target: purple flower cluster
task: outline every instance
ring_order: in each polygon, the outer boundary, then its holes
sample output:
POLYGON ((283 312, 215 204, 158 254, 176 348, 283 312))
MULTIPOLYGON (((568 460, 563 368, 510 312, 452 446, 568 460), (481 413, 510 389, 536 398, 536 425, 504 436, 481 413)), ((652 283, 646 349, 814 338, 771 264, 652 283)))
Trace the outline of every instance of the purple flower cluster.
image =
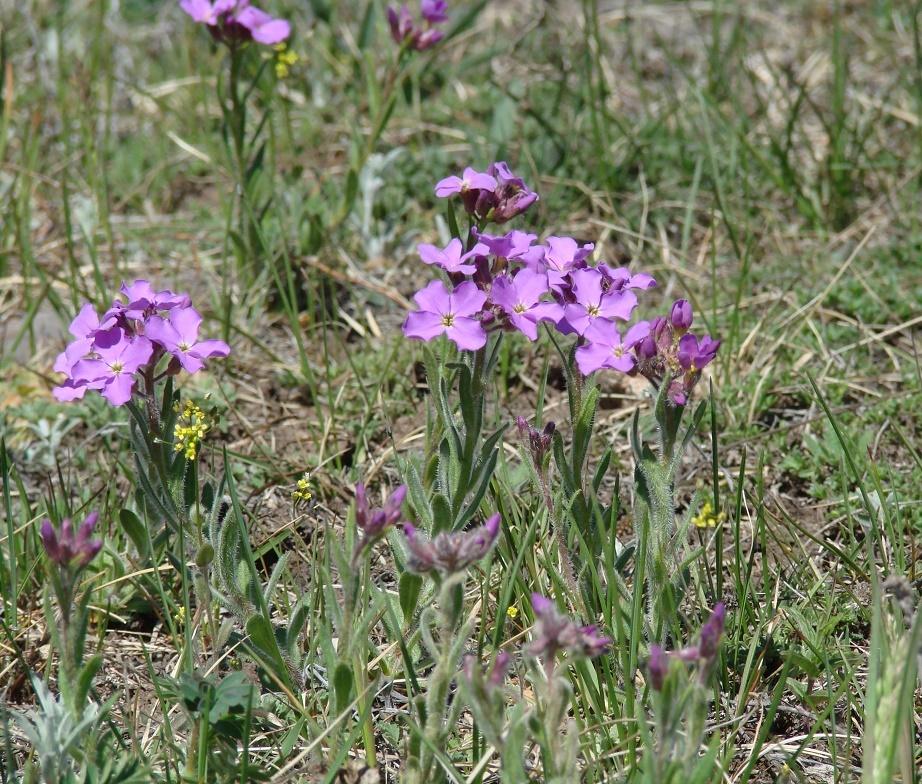
POLYGON ((685 300, 678 300, 673 305, 668 318, 658 317, 650 321, 645 336, 633 346, 636 357, 636 371, 645 376, 658 389, 664 382, 669 384, 668 392, 673 402, 679 405, 685 405, 701 376, 701 371, 715 358, 721 341, 712 339, 709 334, 701 338, 689 332, 693 319, 692 306, 685 300))
POLYGON ((690 646, 667 653, 658 645, 651 645, 648 669, 652 688, 657 691, 662 691, 669 669, 670 660, 674 659, 698 665, 701 682, 705 682, 709 676, 717 657, 720 641, 724 632, 726 617, 725 606, 722 601, 716 604, 709 620, 702 626, 698 645, 690 646))
POLYGON ((95 512, 87 516, 75 531, 71 519, 65 519, 61 525, 60 532, 56 531, 50 519, 43 520, 40 531, 44 548, 51 561, 65 570, 73 566, 80 570, 84 567, 101 551, 104 542, 100 539, 91 539, 93 530, 98 520, 99 514, 95 512))
POLYGON ((263 11, 250 5, 248 0, 180 0, 180 7, 196 22, 207 24, 211 34, 216 41, 246 42, 252 40, 265 45, 274 45, 280 43, 290 36, 290 26, 287 21, 274 18, 263 11))
POLYGON ((547 662, 555 661, 558 652, 563 652, 573 656, 593 658, 606 652, 611 643, 611 638, 598 636, 596 624, 580 627, 576 626, 568 617, 559 612, 552 601, 537 593, 532 593, 532 606, 536 619, 534 630, 534 639, 527 649, 528 656, 544 656, 547 662))
POLYGON ((425 27, 417 27, 410 12, 405 4, 401 6, 399 11, 388 5, 387 12, 388 21, 392 38, 398 44, 420 52, 430 48, 440 41, 445 36, 442 31, 435 29, 435 25, 442 24, 448 20, 448 5, 447 0, 420 0, 421 14, 426 24, 425 27))
POLYGON ((96 390, 114 405, 122 405, 130 400, 134 390, 136 372, 153 373, 160 359, 168 353, 172 358, 165 373, 176 374, 183 368, 192 374, 202 369, 206 358, 229 356, 229 346, 218 340, 198 341, 198 330, 203 318, 191 305, 190 296, 165 290, 156 293, 146 280, 138 280, 130 286, 122 283, 121 292, 127 302, 117 301, 100 317, 90 303, 85 303, 69 329, 75 338, 57 358, 53 369, 66 376, 65 382, 52 391, 60 402, 82 398, 87 390, 96 390))
POLYGON ((481 527, 469 531, 441 532, 429 541, 409 522, 404 525, 407 546, 410 552, 410 558, 407 565, 408 569, 419 574, 435 571, 447 576, 462 572, 488 555, 496 544, 499 532, 500 514, 493 514, 481 527))
MULTIPOLYGON (((633 275, 625 268, 613 269, 604 263, 592 268, 586 260, 595 246, 579 244, 570 237, 548 237, 546 244, 536 244, 537 235, 515 230, 497 237, 472 228, 472 246, 466 252, 460 239, 453 239, 444 249, 424 244, 417 247, 423 261, 445 271, 452 288, 436 280, 414 296, 420 310, 410 313, 403 327, 405 336, 428 341, 443 333, 462 350, 476 350, 485 346, 488 331, 519 331, 531 340, 537 340, 537 324, 542 321, 553 324, 562 334, 577 334, 596 347, 588 354, 576 353, 582 372, 587 374, 604 366, 633 371, 634 359, 625 353, 647 335, 647 328, 637 325, 622 339, 615 320, 629 320, 638 300, 633 290, 654 287, 655 280, 644 273, 633 275)), ((527 209, 538 197, 501 162, 492 164, 485 174, 467 168, 463 177, 450 177, 438 183, 436 194, 443 197, 459 193, 467 211, 480 223, 488 221, 503 222, 527 209)))

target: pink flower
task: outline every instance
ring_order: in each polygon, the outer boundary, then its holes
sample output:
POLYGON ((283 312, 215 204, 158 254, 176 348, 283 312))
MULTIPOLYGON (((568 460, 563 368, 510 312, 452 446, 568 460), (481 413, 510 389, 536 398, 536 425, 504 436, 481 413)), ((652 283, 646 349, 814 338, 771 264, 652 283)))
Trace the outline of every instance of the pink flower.
POLYGON ((421 309, 408 315, 403 327, 403 332, 408 337, 429 341, 443 333, 462 350, 478 350, 486 344, 487 336, 478 318, 473 317, 480 314, 487 298, 486 294, 478 289, 475 283, 469 281, 461 283, 450 294, 441 280, 435 280, 415 295, 414 299, 421 309))
POLYGON ((463 245, 460 239, 453 238, 443 252, 435 246, 430 244, 421 244, 417 247, 421 258, 425 263, 437 266, 449 273, 473 274, 476 270, 475 262, 477 257, 485 256, 489 251, 486 245, 478 242, 468 253, 463 253, 463 245))
POLYGON ((211 357, 227 357, 230 350, 226 343, 215 339, 198 342, 198 331, 203 319, 201 315, 193 307, 172 310, 167 319, 157 316, 150 317, 145 326, 146 333, 149 338, 162 346, 175 357, 187 372, 196 373, 204 367, 203 359, 211 357))

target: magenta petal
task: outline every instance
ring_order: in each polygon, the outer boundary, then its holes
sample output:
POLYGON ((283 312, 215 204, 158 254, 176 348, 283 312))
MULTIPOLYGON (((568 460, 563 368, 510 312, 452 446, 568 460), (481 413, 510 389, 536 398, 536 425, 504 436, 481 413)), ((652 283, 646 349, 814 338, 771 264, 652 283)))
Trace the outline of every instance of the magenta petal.
POLYGON ((88 338, 100 326, 99 316, 91 304, 87 302, 82 307, 80 312, 70 325, 70 334, 79 339, 88 338))
POLYGON ((198 329, 204 319, 199 312, 190 306, 189 308, 177 308, 172 310, 169 315, 169 322, 176 330, 180 336, 180 341, 189 345, 193 344, 197 341, 198 335, 198 329))
POLYGON ((415 294, 414 299, 422 311, 428 311, 432 313, 443 314, 448 311, 450 304, 450 296, 444 284, 441 280, 433 280, 426 287, 415 294))
POLYGON ((478 350, 486 344, 487 336, 479 321, 471 318, 455 316, 453 325, 445 330, 447 335, 461 350, 478 350))
POLYGON ((56 400, 60 402, 70 402, 74 400, 83 398, 86 392, 89 387, 83 382, 78 382, 68 379, 60 386, 53 388, 52 393, 56 400))
POLYGON ((463 180, 456 176, 450 176, 438 182, 435 188, 435 193, 437 197, 444 198, 456 193, 460 193, 465 184, 463 180))
POLYGON ((179 333, 175 327, 160 316, 151 316, 145 323, 145 334, 152 341, 160 345, 168 351, 172 353, 176 351, 181 337, 179 333))
POLYGON ((575 354, 576 361, 581 373, 586 376, 606 366, 606 364, 611 357, 611 348, 602 344, 596 343, 591 343, 577 348, 575 354))
POLYGON ((532 341, 537 340, 537 327, 536 322, 531 314, 514 314, 510 316, 510 322, 523 334, 532 341))
POLYGON ((637 297, 630 291, 610 291, 602 297, 600 304, 600 314, 608 318, 618 318, 625 321, 629 320, 634 309, 638 305, 637 297))
POLYGON ((192 352, 184 352, 180 351, 174 354, 174 355, 182 367, 190 374, 194 374, 203 369, 204 365, 201 359, 196 356, 194 356, 192 352))
POLYGON ((135 380, 133 375, 121 373, 113 376, 106 383, 101 391, 101 395, 114 405, 121 406, 130 400, 135 380))
POLYGON ((479 290, 475 283, 467 281, 458 285, 451 294, 451 312, 456 316, 471 316, 481 311, 487 299, 487 295, 483 291, 479 290))
POLYGON ((403 326, 403 332, 406 337, 420 339, 428 342, 446 330, 442 321, 442 317, 438 314, 427 311, 417 311, 409 314, 403 326))
POLYGON ((230 354, 230 349, 228 345, 222 341, 215 339, 210 339, 197 343, 189 352, 198 358, 222 357, 226 357, 230 354))

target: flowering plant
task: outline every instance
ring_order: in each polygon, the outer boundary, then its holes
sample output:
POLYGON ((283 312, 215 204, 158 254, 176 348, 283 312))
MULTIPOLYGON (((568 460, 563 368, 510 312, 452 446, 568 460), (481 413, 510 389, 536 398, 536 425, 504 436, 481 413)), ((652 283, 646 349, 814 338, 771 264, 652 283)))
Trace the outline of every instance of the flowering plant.
POLYGON ((150 396, 157 381, 167 375, 176 375, 183 369, 192 374, 202 369, 206 358, 229 356, 229 346, 220 340, 199 340, 198 335, 203 316, 192 307, 188 294, 175 294, 168 290, 154 292, 148 281, 139 280, 129 286, 123 283, 121 290, 126 302, 118 300, 100 317, 90 303, 85 303, 69 328, 75 339, 56 359, 53 370, 65 374, 66 380, 52 391, 59 402, 83 398, 87 390, 95 390, 117 407, 126 404, 135 392, 137 375, 144 381, 143 395, 150 396), (168 356, 169 363, 158 373, 161 360, 168 356))

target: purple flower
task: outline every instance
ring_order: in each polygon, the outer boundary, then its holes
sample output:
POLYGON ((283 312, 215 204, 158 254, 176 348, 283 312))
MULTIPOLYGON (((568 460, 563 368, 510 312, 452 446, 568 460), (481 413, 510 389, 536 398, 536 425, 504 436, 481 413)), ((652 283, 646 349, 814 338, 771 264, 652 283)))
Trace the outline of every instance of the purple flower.
POLYGON ((115 318, 108 315, 101 324, 98 314, 88 301, 82 307, 80 312, 70 325, 69 332, 78 340, 72 341, 57 358, 53 367, 53 371, 70 375, 74 363, 91 352, 94 342, 95 336, 98 332, 110 329, 116 322, 115 318))
POLYGON ((159 344, 175 357, 186 371, 194 374, 204 367, 203 359, 211 357, 227 357, 230 350, 226 343, 214 339, 198 342, 198 331, 203 318, 193 307, 173 309, 168 315, 168 320, 158 316, 152 316, 147 320, 145 328, 148 337, 159 344))
POLYGON ((700 340, 694 334, 685 334, 680 339, 678 345, 678 362, 683 371, 688 372, 699 371, 708 365, 715 357, 720 345, 720 341, 712 340, 709 335, 700 340))
POLYGON ((711 616, 707 623, 702 627, 700 635, 700 652, 702 659, 710 661, 716 658, 719 648, 719 643, 724 631, 726 616, 725 606, 723 602, 718 602, 715 606, 711 616))
MULTIPOLYGON (((487 247, 490 253, 498 258, 507 259, 523 259, 527 255, 538 236, 518 230, 513 230, 501 237, 479 232, 475 226, 473 233, 481 243, 487 247)), ((541 256, 545 255, 542 248, 541 256)))
POLYGON ((93 512, 84 519, 75 534, 70 519, 64 519, 59 534, 49 519, 42 520, 41 535, 44 548, 50 560, 62 568, 69 568, 73 566, 79 569, 85 567, 101 550, 103 543, 101 539, 91 540, 91 535, 100 514, 93 512))
POLYGON ((448 5, 447 0, 421 0, 421 13, 425 20, 430 24, 440 24, 448 21, 448 5))
MULTIPOLYGON (((392 38, 397 44, 420 52, 432 47, 444 37, 443 33, 430 26, 426 29, 416 27, 413 18, 406 5, 402 5, 399 12, 389 5, 387 11, 388 22, 392 38)), ((432 20, 428 20, 428 24, 433 24, 432 20)), ((439 16, 438 9, 434 15, 439 16)))
POLYGON ((417 246, 420 257, 425 263, 435 265, 450 273, 473 274, 476 270, 476 264, 471 262, 487 254, 489 250, 485 244, 478 243, 467 253, 463 253, 463 245, 460 239, 453 238, 443 252, 435 246, 430 244, 421 244, 417 246))
POLYGON ((586 267, 585 258, 594 250, 594 244, 590 243, 580 247, 573 238, 552 236, 547 239, 548 248, 545 253, 543 261, 548 273, 548 278, 551 289, 561 293, 568 284, 567 277, 571 272, 586 267))
POLYGON ((137 280, 130 286, 123 282, 120 290, 127 300, 127 304, 116 303, 115 309, 129 319, 142 320, 160 310, 170 310, 174 308, 187 308, 191 306, 191 301, 187 293, 175 294, 168 290, 154 292, 149 282, 145 280, 137 280))
POLYGON ((559 306, 553 303, 540 303, 539 298, 548 291, 547 276, 528 269, 522 269, 512 278, 501 276, 494 280, 490 295, 492 302, 504 312, 512 325, 533 341, 537 339, 537 322, 542 319, 553 319, 559 316, 559 306))
POLYGON ((233 10, 237 4, 237 0, 217 0, 213 3, 206 0, 181 0, 180 6, 196 23, 204 23, 210 26, 216 26, 223 15, 233 10))
POLYGON ((497 162, 488 167, 488 173, 494 176, 497 180, 497 187, 492 195, 492 202, 491 209, 487 212, 477 212, 490 217, 495 223, 505 223, 525 211, 539 199, 538 195, 527 188, 523 180, 513 175, 506 162, 497 162))
POLYGON ((402 515, 401 509, 407 493, 407 485, 401 485, 392 493, 382 509, 371 512, 368 503, 364 483, 358 483, 355 490, 355 517, 357 527, 363 532, 363 536, 370 540, 378 538, 399 522, 402 515))
POLYGON ((274 18, 260 9, 249 5, 249 0, 217 0, 213 3, 206 0, 181 0, 180 6, 194 21, 208 25, 214 38, 219 41, 231 40, 245 42, 251 40, 268 45, 276 45, 290 36, 290 26, 287 21, 274 18))
POLYGON ((463 195, 469 191, 486 190, 492 192, 497 187, 496 179, 491 175, 479 172, 468 166, 464 171, 463 177, 451 176, 444 179, 437 183, 435 190, 436 196, 441 198, 448 197, 456 193, 463 195))
POLYGON ((647 337, 650 328, 648 322, 639 322, 630 327, 623 339, 615 323, 605 319, 598 319, 586 330, 585 337, 589 342, 577 348, 575 354, 577 363, 582 374, 587 376, 597 370, 604 368, 630 373, 634 371, 637 363, 634 355, 630 353, 631 349, 647 337))
POLYGON ((610 268, 605 262, 599 262, 598 269, 606 279, 609 287, 619 289, 627 288, 632 289, 646 290, 658 285, 653 277, 645 273, 639 273, 632 275, 628 269, 623 267, 614 269, 610 268))
POLYGON ((290 24, 285 20, 277 19, 258 9, 250 6, 242 9, 236 16, 236 22, 248 30, 256 42, 266 45, 274 45, 280 43, 290 36, 290 24))
POLYGON ((74 383, 99 390, 102 396, 114 405, 119 406, 127 402, 131 397, 135 381, 134 374, 151 359, 154 349, 149 339, 143 336, 129 337, 117 329, 111 332, 121 332, 120 338, 114 344, 105 346, 95 345, 95 358, 87 358, 77 361, 73 367, 72 376, 74 383))
POLYGON ((565 306, 564 315, 570 327, 580 335, 585 335, 588 328, 598 318, 629 320, 633 310, 637 305, 636 295, 629 291, 603 291, 603 277, 595 268, 575 269, 570 275, 575 302, 565 306))
POLYGON ((421 310, 409 313, 403 327, 404 336, 423 340, 428 342, 443 333, 462 350, 478 350, 486 344, 487 337, 479 320, 473 317, 481 312, 488 296, 469 281, 461 283, 450 294, 441 280, 435 280, 413 297, 421 310))
POLYGON ((446 576, 462 572, 488 555, 495 545, 498 537, 500 518, 500 514, 494 514, 480 527, 469 531, 441 532, 429 541, 412 525, 408 523, 404 525, 407 546, 410 552, 407 568, 416 573, 439 572, 446 576))
POLYGON ((597 625, 578 627, 568 618, 557 610, 553 602, 538 593, 532 593, 532 606, 536 619, 534 630, 534 640, 528 647, 526 653, 531 656, 544 656, 547 662, 553 662, 558 652, 563 652, 570 655, 592 658, 605 653, 611 643, 611 638, 597 635, 597 625))

